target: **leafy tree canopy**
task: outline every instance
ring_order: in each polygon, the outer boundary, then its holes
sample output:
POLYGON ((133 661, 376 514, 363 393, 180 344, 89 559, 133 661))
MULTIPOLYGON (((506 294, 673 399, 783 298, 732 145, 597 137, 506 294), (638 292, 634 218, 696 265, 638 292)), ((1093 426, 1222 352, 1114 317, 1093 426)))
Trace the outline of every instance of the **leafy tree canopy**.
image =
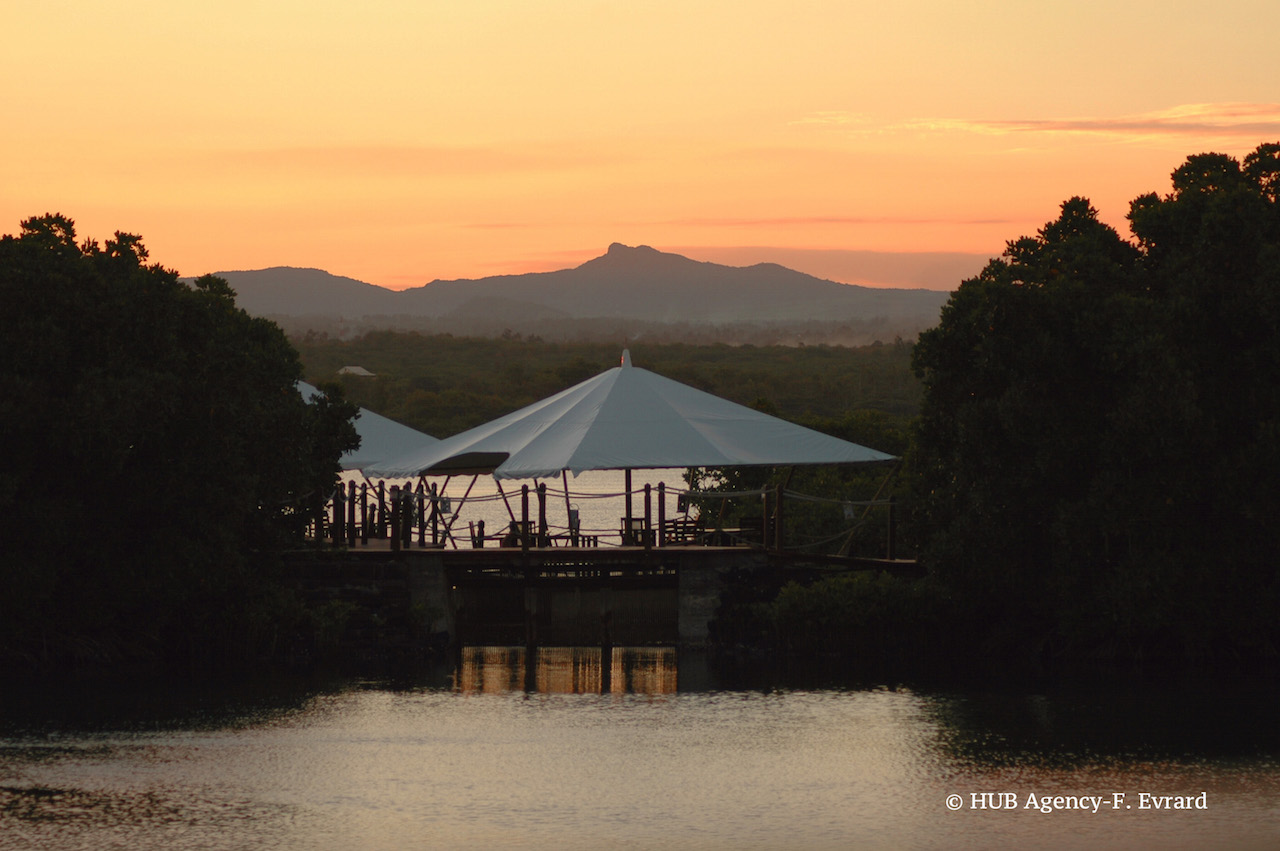
POLYGON ((350 421, 355 409, 335 394, 308 406, 294 387, 302 372, 297 355, 277 326, 237 309, 226 281, 207 276, 188 286, 171 270, 147 263, 148 253, 139 236, 117 232, 111 240, 77 242, 74 222, 58 214, 24 220, 19 235, 0 238, 0 294, 8 344, 0 350, 0 417, 10 456, 0 477, 0 532, 15 555, 0 581, 0 627, 10 658, 150 655, 216 610, 231 618, 248 594, 247 552, 277 547, 299 533, 301 499, 333 484, 339 455, 358 441, 350 421))
POLYGON ((1280 498, 1280 210, 1277 204, 1280 144, 1266 144, 1240 161, 1220 153, 1191 156, 1172 175, 1172 193, 1137 197, 1130 207, 1132 243, 1101 222, 1087 200, 1073 197, 1037 235, 1016 240, 976 278, 964 282, 944 310, 940 326, 921 335, 912 363, 925 388, 913 462, 917 474, 918 515, 938 575, 988 628, 987 641, 1068 654, 1191 656, 1275 651, 1280 498))

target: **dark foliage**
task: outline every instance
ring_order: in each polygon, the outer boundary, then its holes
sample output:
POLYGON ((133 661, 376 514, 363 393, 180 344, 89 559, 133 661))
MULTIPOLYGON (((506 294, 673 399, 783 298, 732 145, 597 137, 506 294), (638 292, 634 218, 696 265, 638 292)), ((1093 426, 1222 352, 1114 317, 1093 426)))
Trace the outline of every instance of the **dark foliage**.
POLYGON ((741 346, 668 343, 558 343, 512 334, 495 339, 380 331, 347 342, 312 333, 293 340, 312 379, 341 381, 349 400, 441 439, 492 419, 564 389, 618 364, 622 348, 629 345, 635 365, 748 406, 764 398, 777 415, 793 420, 812 418, 838 419, 858 410, 879 411, 903 420, 916 415, 922 389, 910 369, 911 346, 903 341, 852 348, 829 346, 741 346), (376 374, 373 378, 337 374, 342 367, 356 364, 376 374))
POLYGON ((149 661, 166 657, 187 659, 248 647, 283 606, 279 590, 266 581, 261 561, 249 557, 295 542, 301 530, 299 507, 309 493, 332 486, 340 453, 357 441, 350 419, 355 409, 336 395, 307 406, 294 387, 302 372, 296 353, 278 327, 235 308, 233 291, 220 278, 206 277, 186 286, 173 271, 149 264, 140 238, 119 232, 102 246, 91 240, 78 245, 72 220, 48 214, 22 222, 21 234, 0 239, 0 299, 7 326, 6 346, 0 349, 0 417, 10 454, 0 479, 0 532, 7 544, 0 584, 0 653, 5 662, 53 665, 87 661, 149 661))
POLYGON ((936 575, 955 595, 970 624, 975 650, 1029 649, 1045 655, 1189 659, 1272 654, 1276 651, 1280 491, 1280 218, 1276 195, 1279 145, 1264 145, 1240 162, 1218 153, 1193 156, 1173 174, 1173 193, 1136 198, 1129 213, 1136 244, 1101 223, 1086 200, 1073 198, 1037 235, 1010 242, 1004 255, 954 293, 937 328, 921 334, 913 364, 926 389, 912 464, 917 473, 917 513, 936 575))

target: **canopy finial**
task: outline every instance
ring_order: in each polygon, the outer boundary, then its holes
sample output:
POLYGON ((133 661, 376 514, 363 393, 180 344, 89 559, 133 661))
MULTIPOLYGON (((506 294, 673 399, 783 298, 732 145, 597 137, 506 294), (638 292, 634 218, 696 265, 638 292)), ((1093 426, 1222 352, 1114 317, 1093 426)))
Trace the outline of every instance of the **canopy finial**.
POLYGON ((624 349, 622 353, 621 360, 621 367, 629 367, 632 365, 630 356, 629 349, 624 349))

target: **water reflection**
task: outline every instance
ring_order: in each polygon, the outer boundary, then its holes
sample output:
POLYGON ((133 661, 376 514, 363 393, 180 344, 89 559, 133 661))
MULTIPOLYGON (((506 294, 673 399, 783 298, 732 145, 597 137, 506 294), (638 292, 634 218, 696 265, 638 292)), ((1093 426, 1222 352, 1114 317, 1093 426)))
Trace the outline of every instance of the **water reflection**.
POLYGON ((699 657, 664 648, 570 648, 468 647, 438 668, 393 680, 373 675, 236 692, 233 685, 169 694, 119 681, 48 693, 42 710, 38 690, 0 693, 0 850, 37 848, 228 849, 469 848, 719 848, 1279 847, 1280 743, 1275 690, 1220 686, 1162 690, 1151 686, 992 690, 886 686, 759 672, 746 684, 699 657), (1046 811, 1026 805, 1031 796, 1098 796, 1112 802, 1119 793, 1132 807, 1046 811), (1140 809, 1142 795, 1204 795, 1208 809, 1176 811, 1140 809), (92 711, 93 688, 112 698, 92 711), (1011 796, 1017 808, 981 806, 1011 796))
POLYGON ((554 694, 670 694, 677 692, 677 656, 675 648, 629 647, 541 647, 528 649, 519 647, 467 647, 462 650, 457 676, 457 689, 465 693, 500 693, 520 691, 554 694))

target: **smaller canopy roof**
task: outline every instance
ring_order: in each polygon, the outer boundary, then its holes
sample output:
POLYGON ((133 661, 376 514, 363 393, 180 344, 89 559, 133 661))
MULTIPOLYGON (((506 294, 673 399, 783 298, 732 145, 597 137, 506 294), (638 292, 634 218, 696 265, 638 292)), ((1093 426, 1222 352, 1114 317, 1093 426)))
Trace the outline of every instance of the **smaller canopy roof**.
MULTIPOLYGON (((360 447, 342 454, 340 464, 343 470, 364 469, 373 463, 415 451, 422 451, 441 442, 437 439, 361 407, 354 424, 361 441, 360 447)), ((304 382, 298 382, 299 391, 308 403, 321 392, 316 387, 304 382)))
POLYGON ((371 464, 365 471, 388 476, 414 476, 422 474, 491 473, 499 478, 531 478, 556 476, 563 470, 651 469, 675 467, 838 464, 893 460, 893 456, 824 434, 754 410, 631 365, 629 353, 624 351, 621 365, 534 404, 424 448, 371 464))

